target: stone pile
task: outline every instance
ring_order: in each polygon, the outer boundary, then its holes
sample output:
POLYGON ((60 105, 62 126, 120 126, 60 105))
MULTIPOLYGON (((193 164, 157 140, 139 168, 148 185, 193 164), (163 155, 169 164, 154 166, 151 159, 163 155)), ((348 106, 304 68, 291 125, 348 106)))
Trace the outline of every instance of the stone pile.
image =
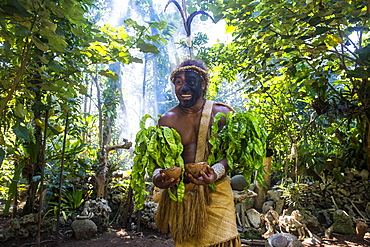
MULTIPOLYGON (((304 184, 292 184, 286 187, 288 188, 281 197, 285 202, 285 206, 294 206, 289 204, 295 204, 295 206, 312 212, 316 217, 323 218, 321 223, 328 225, 332 224, 330 213, 338 209, 346 211, 353 220, 360 218, 367 220, 370 220, 370 183, 367 176, 359 176, 360 173, 346 172, 341 180, 336 179, 332 176, 322 177, 322 181, 309 181, 304 184)), ((282 190, 278 188, 275 188, 275 190, 282 190)), ((367 173, 362 172, 362 175, 367 173)))
MULTIPOLYGON (((140 213, 140 222, 141 226, 147 229, 156 230, 157 228, 155 222, 155 215, 157 208, 157 204, 153 202, 148 202, 144 203, 144 208, 140 213)), ((137 222, 138 211, 136 210, 134 210, 133 214, 134 222, 137 222)))
MULTIPOLYGON (((34 238, 37 233, 37 214, 29 214, 19 218, 11 219, 9 226, 5 226, 0 229, 0 243, 7 241, 14 238, 22 238, 20 239, 34 238)), ((41 233, 51 234, 52 230, 52 223, 53 225, 52 219, 43 219, 41 225, 41 233)))

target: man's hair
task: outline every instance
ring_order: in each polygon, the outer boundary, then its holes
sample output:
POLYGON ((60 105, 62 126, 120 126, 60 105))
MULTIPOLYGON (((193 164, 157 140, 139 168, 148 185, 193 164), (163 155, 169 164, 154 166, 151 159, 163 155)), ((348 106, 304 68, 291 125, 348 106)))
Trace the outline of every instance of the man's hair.
POLYGON ((171 81, 174 82, 174 78, 175 78, 177 73, 183 71, 192 71, 196 73, 202 78, 206 85, 206 89, 207 88, 209 80, 208 73, 208 69, 204 63, 203 61, 194 59, 188 59, 179 64, 175 70, 171 73, 171 81))
POLYGON ((196 59, 189 59, 187 60, 186 60, 179 64, 178 67, 179 68, 187 66, 196 66, 206 71, 208 71, 207 67, 206 66, 202 60, 196 59))

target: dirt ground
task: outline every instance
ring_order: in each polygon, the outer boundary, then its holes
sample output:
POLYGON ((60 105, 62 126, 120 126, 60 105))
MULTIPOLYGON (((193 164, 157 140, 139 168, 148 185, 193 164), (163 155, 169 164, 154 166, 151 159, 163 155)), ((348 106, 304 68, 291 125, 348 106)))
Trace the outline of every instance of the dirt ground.
MULTIPOLYGON (((174 247, 173 240, 169 237, 167 237, 160 233, 153 231, 143 230, 142 232, 128 231, 121 229, 110 228, 107 232, 96 236, 96 238, 89 240, 76 240, 74 237, 66 235, 61 241, 60 239, 58 246, 63 247, 122 247, 126 246, 141 247, 174 247)), ((322 239, 321 244, 310 244, 307 238, 303 243, 305 247, 313 246, 316 247, 338 247, 347 246, 351 247, 370 246, 370 233, 367 232, 363 241, 357 241, 355 236, 344 236, 346 235, 333 234, 333 239, 322 239)), ((16 239, 12 239, 14 240, 3 243, 0 242, 0 246, 18 247, 33 246, 34 240, 30 239, 26 240, 16 239)), ((48 241, 47 238, 42 242, 42 246, 47 247, 57 246, 55 242, 48 241)), ((252 244, 251 245, 243 244, 243 246, 258 247, 264 246, 260 244, 256 245, 252 244)))

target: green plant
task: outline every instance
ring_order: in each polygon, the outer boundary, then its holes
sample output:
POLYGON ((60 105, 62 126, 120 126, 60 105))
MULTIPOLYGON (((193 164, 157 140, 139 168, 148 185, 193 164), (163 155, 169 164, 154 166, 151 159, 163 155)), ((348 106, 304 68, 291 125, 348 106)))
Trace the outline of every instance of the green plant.
POLYGON ((145 128, 146 119, 151 118, 154 120, 151 116, 147 114, 142 119, 140 123, 140 129, 136 136, 134 164, 132 168, 131 181, 130 185, 134 191, 135 208, 139 209, 143 208, 145 189, 145 183, 144 178, 147 173, 151 177, 156 166, 157 165, 163 168, 168 168, 174 166, 178 166, 182 168, 181 180, 177 186, 177 197, 168 189, 171 199, 181 202, 184 195, 185 186, 182 180, 184 172, 184 162, 181 156, 183 149, 181 138, 177 131, 168 127, 160 127, 151 126, 145 128))
POLYGON ((60 214, 58 216, 58 206, 56 202, 49 202, 49 205, 53 206, 44 214, 43 219, 45 219, 48 217, 52 218, 52 227, 55 228, 57 227, 58 219, 58 217, 62 217, 64 221, 71 217, 75 210, 71 210, 69 207, 64 204, 61 204, 60 214))
POLYGON ((227 24, 227 28, 234 38, 230 44, 216 46, 209 52, 213 58, 209 59, 216 78, 224 81, 242 77, 240 88, 245 94, 246 106, 253 106, 266 120, 269 133, 269 142, 275 151, 274 164, 283 169, 288 162, 286 158, 292 145, 296 145, 301 152, 295 161, 288 164, 303 169, 310 168, 321 171, 327 159, 335 157, 342 161, 341 167, 370 168, 370 148, 369 83, 369 6, 366 1, 339 1, 335 0, 311 1, 263 0, 259 1, 249 0, 244 1, 230 0, 208 8, 216 15, 223 15, 227 24), (324 162, 311 158, 318 156, 323 157, 324 162))
POLYGON ((65 203, 72 209, 76 209, 84 202, 84 198, 83 191, 79 189, 75 190, 74 188, 72 192, 64 192, 62 197, 61 200, 65 203))
POLYGON ((208 163, 212 164, 226 156, 226 158, 231 169, 232 170, 240 170, 243 175, 250 184, 253 173, 257 172, 257 176, 256 179, 263 184, 263 179, 262 175, 265 173, 263 165, 263 162, 266 156, 266 143, 267 133, 264 128, 262 119, 255 114, 244 112, 229 112, 228 114, 218 113, 215 117, 214 122, 212 126, 211 137, 209 141, 212 146, 211 153, 208 157, 208 163), (220 131, 218 127, 218 122, 222 117, 226 117, 226 124, 220 131))

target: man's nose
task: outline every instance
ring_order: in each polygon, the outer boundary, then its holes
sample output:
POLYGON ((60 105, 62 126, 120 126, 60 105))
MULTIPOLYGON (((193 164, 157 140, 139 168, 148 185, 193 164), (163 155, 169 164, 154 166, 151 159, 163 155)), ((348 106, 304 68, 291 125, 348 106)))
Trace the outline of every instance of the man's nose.
POLYGON ((190 89, 188 84, 186 83, 185 82, 182 88, 183 93, 184 92, 189 90, 190 89))

